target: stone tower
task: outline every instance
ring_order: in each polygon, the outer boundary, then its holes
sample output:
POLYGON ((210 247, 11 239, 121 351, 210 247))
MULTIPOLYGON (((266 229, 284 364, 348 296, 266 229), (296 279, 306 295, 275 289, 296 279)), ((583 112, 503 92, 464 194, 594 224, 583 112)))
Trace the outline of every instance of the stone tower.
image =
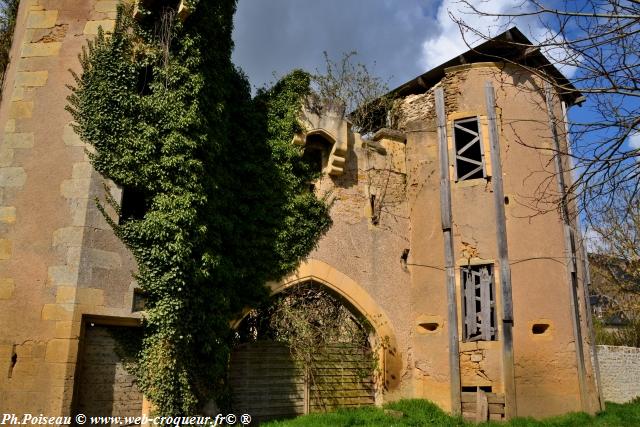
POLYGON ((92 313, 114 318, 116 323, 132 321, 123 318, 133 318, 131 310, 133 261, 96 208, 94 197, 102 197, 104 180, 92 170, 83 145, 70 126, 70 115, 65 111, 66 99, 70 92, 65 85, 74 84, 69 69, 79 70, 78 54, 101 25, 107 30, 113 26, 117 1, 107 0, 22 0, 20 4, 9 67, 5 76, 0 113, 2 140, 0 151, 0 321, 2 331, 0 339, 0 406, 3 412, 67 415, 71 410, 83 316, 92 313))

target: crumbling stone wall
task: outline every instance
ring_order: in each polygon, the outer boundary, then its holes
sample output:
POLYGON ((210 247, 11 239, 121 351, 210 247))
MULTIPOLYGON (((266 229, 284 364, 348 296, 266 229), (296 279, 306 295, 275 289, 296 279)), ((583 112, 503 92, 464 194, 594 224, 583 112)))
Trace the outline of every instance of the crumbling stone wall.
POLYGON ((640 395, 640 348, 620 346, 609 346, 601 345, 596 347, 598 348, 598 354, 602 392, 604 400, 619 403, 623 403, 632 400, 640 395))

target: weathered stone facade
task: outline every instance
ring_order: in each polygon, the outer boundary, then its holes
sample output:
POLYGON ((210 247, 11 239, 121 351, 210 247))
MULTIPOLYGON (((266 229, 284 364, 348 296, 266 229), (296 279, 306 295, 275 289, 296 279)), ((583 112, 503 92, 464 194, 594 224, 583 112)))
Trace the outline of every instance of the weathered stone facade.
POLYGON ((5 412, 68 414, 71 410, 83 315, 90 313, 132 319, 123 321, 137 323, 131 313, 131 302, 134 284, 131 273, 136 268, 132 258, 115 236, 94 203, 94 197, 103 197, 103 178, 93 171, 82 143, 69 125, 71 118, 64 109, 69 92, 65 85, 74 83, 69 69, 79 70, 78 53, 100 24, 107 30, 113 26, 117 1, 107 0, 87 1, 23 0, 20 5, 10 64, 4 83, 0 113, 3 135, 0 151, 0 203, 2 215, 0 246, 0 322, 2 333, 0 340, 0 370, 12 374, 0 376, 1 409, 5 412))
MULTIPOLYGON (((406 398, 426 398, 455 413, 465 409, 465 393, 482 390, 492 394, 506 415, 543 416, 578 410, 593 412, 599 409, 594 370, 589 353, 591 348, 581 260, 573 270, 564 222, 556 210, 534 209, 530 203, 544 186, 558 183, 542 80, 534 74, 501 63, 478 62, 442 69, 443 77, 415 92, 399 96, 395 131, 383 129, 367 140, 352 131, 346 119, 305 115, 306 132, 293 141, 304 147, 312 135, 327 145, 323 176, 315 185, 315 192, 331 201, 334 225, 297 272, 271 286, 275 292, 313 278, 344 297, 375 327, 382 372, 377 385, 377 402, 406 398), (464 340, 464 303, 463 268, 489 265, 493 273, 492 308, 494 312, 493 339, 464 340), (455 120, 477 117, 484 177, 456 181, 455 120), (487 107, 487 81, 495 92, 495 103, 487 107), (507 294, 513 305, 513 317, 504 317, 507 294), (436 101, 440 92, 444 105, 439 115, 436 101), (448 246, 453 253, 449 269, 445 256, 448 246), (497 232, 502 217, 507 233, 497 232), (442 212, 449 210, 450 226, 442 212)), ((0 405, 3 413, 72 414, 79 398, 83 338, 89 325, 135 325, 140 315, 132 310, 135 263, 96 208, 94 198, 103 198, 105 180, 92 169, 83 145, 70 126, 70 117, 64 109, 72 77, 67 69, 78 70, 77 53, 99 27, 112 28, 116 0, 22 0, 10 64, 4 85, 0 116, 3 133, 0 154, 0 373, 0 405)), ((551 107, 558 117, 563 116, 557 96, 551 107)))
POLYGON ((600 370, 600 374, 602 379, 602 393, 604 400, 619 403, 625 403, 637 398, 640 396, 640 348, 619 346, 611 346, 597 345, 600 370))

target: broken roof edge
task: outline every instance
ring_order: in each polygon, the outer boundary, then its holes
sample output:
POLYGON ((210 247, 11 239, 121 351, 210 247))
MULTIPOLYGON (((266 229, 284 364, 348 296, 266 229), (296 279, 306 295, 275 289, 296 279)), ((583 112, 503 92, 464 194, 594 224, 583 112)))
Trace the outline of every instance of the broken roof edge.
POLYGON ((486 40, 481 44, 450 60, 426 72, 390 91, 389 95, 395 98, 424 93, 444 78, 447 68, 481 62, 500 62, 514 65, 527 70, 543 78, 551 78, 558 89, 562 100, 566 102, 569 106, 581 103, 584 98, 580 92, 549 60, 518 28, 514 26, 497 36, 486 40))

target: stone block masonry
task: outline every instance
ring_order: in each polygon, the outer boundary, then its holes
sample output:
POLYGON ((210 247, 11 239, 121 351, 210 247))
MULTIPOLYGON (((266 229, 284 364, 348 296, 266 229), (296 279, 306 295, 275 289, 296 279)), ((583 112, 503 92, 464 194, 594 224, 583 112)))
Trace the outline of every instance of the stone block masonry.
POLYGON ((598 358, 599 360, 602 392, 605 401, 620 403, 628 402, 640 396, 640 348, 619 346, 609 346, 599 345, 598 348, 598 358))

